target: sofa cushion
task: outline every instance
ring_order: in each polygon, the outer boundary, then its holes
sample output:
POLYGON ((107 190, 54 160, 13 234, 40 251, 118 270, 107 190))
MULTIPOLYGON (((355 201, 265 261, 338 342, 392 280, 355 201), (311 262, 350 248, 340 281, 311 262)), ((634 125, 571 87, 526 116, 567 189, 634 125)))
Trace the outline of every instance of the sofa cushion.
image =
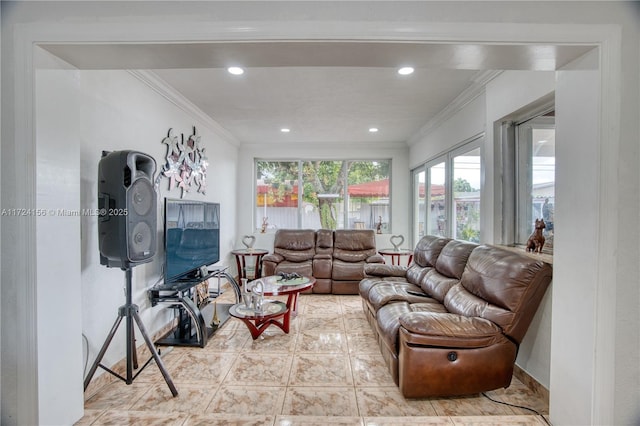
POLYGON ((369 291, 368 300, 373 309, 377 311, 380 307, 392 302, 405 301, 409 303, 428 303, 437 301, 426 295, 417 285, 406 282, 396 282, 388 281, 375 286, 369 291))
POLYGON ((413 263, 421 267, 434 267, 441 251, 450 240, 451 239, 428 235, 421 238, 418 242, 414 250, 413 263))
POLYGON ((444 276, 459 279, 461 278, 468 259, 471 253, 477 246, 477 244, 455 240, 451 240, 443 247, 436 261, 435 266, 436 270, 444 276))
POLYGON ((435 299, 442 303, 448 291, 456 284, 460 281, 458 278, 453 278, 445 276, 434 269, 429 269, 420 282, 420 286, 421 290, 435 299))
POLYGON ((365 262, 368 258, 377 254, 376 247, 375 234, 373 230, 334 230, 334 244, 333 257, 344 262, 365 262))
POLYGON ((274 239, 274 253, 280 255, 290 262, 301 262, 312 259, 316 253, 315 249, 316 241, 316 232, 313 230, 277 230, 274 239))

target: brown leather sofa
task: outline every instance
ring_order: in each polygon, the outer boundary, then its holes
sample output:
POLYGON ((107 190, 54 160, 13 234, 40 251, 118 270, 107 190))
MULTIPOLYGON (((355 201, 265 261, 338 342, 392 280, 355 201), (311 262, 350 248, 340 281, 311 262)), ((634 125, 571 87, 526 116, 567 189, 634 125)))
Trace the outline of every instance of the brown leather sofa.
POLYGON ((275 235, 273 253, 264 256, 262 260, 262 272, 264 276, 274 275, 283 272, 290 273, 295 272, 301 275, 312 276, 316 278, 316 283, 312 290, 313 293, 352 294, 358 294, 358 287, 361 280, 365 277, 364 270, 365 264, 378 263, 384 264, 384 258, 377 253, 376 247, 375 234, 373 230, 304 230, 278 229, 275 235))
POLYGON ((407 267, 387 265, 368 265, 365 270, 368 277, 360 281, 359 290, 367 318, 377 336, 381 352, 396 383, 406 398, 467 395, 509 386, 518 349, 551 280, 552 270, 550 265, 522 254, 491 246, 475 244, 433 236, 424 236, 416 246, 412 264, 407 267))

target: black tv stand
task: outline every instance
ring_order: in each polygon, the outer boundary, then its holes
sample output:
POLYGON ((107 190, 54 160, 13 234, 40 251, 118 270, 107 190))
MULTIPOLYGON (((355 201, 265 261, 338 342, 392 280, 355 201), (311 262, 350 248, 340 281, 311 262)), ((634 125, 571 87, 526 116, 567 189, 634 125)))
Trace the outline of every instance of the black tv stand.
POLYGON ((240 303, 241 297, 240 289, 237 282, 227 271, 227 267, 211 270, 206 274, 188 279, 157 285, 149 290, 149 296, 152 306, 162 304, 174 309, 178 324, 176 328, 155 343, 159 345, 170 346, 194 346, 205 347, 209 338, 229 319, 229 310, 232 304, 228 303, 210 303, 221 294, 220 279, 224 278, 229 281, 234 292, 236 303, 240 303), (217 292, 209 292, 209 301, 199 307, 194 300, 195 296, 194 286, 210 278, 218 278, 217 292), (219 323, 213 325, 212 320, 214 316, 214 306, 216 309, 216 313, 219 323))

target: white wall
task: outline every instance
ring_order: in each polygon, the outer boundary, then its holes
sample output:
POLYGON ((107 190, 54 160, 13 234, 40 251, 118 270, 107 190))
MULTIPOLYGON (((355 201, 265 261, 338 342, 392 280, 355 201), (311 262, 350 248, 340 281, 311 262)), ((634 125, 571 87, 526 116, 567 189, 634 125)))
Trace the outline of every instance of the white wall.
POLYGON ((38 307, 38 334, 44 337, 39 342, 38 355, 39 381, 42 385, 39 390, 39 411, 41 418, 65 420, 71 422, 83 413, 82 382, 82 349, 81 296, 80 239, 80 217, 62 215, 57 209, 64 208, 77 211, 80 205, 80 139, 76 120, 80 115, 77 98, 79 82, 77 73, 72 71, 50 69, 37 71, 36 86, 49 88, 45 93, 41 92, 36 94, 36 114, 42 114, 42 119, 38 121, 36 138, 43 142, 37 152, 37 158, 41 165, 37 178, 37 247, 38 307), (55 253, 64 254, 63 262, 55 253))

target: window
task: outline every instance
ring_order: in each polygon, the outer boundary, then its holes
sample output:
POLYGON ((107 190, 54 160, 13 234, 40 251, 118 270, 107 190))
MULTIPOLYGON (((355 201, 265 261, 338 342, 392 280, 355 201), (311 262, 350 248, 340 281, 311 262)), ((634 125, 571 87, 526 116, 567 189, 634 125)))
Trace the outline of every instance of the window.
POLYGON ((268 229, 289 228, 322 229, 375 229, 380 228, 382 232, 389 232, 390 212, 390 189, 389 180, 391 160, 310 160, 276 161, 256 160, 256 185, 255 218, 256 228, 261 229, 264 223, 268 229))
POLYGON ((445 236, 468 241, 480 242, 480 229, 481 149, 482 138, 476 138, 460 147, 430 161, 413 171, 413 236, 416 241, 425 234, 445 236))
POLYGON ((517 125, 516 138, 516 174, 517 178, 516 199, 516 244, 525 245, 534 228, 536 219, 543 219, 546 227, 543 232, 549 243, 545 243, 548 252, 552 252, 552 238, 554 230, 555 182, 555 121, 552 112, 517 125))
MULTIPOLYGON (((546 240, 542 251, 549 254, 553 253, 553 237, 555 229, 554 213, 555 201, 555 123, 554 110, 544 113, 530 114, 528 119, 513 122, 509 121, 502 122, 503 184, 503 202, 502 213, 503 217, 502 240, 503 244, 524 246, 534 229, 536 219, 543 219, 545 223, 543 234, 546 240)), ((552 107, 547 106, 547 112, 552 107)))

